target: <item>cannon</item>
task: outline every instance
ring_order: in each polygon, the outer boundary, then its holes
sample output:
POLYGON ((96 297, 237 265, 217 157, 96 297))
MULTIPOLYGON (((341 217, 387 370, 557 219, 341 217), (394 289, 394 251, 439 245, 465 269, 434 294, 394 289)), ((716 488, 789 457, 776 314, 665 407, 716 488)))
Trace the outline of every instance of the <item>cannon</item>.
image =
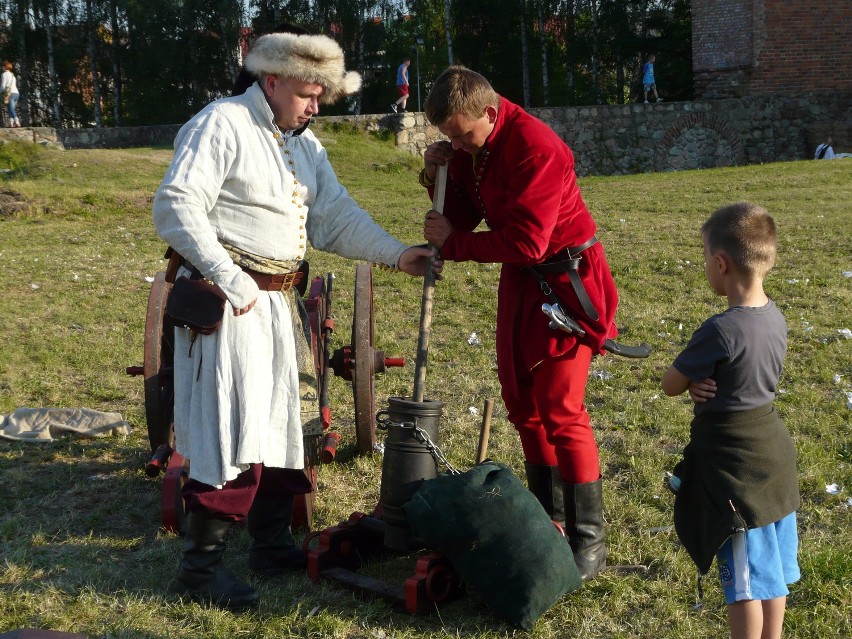
MULTIPOLYGON (((334 277, 332 273, 313 278, 301 295, 309 318, 312 350, 319 390, 319 402, 323 439, 320 459, 309 458, 304 471, 314 489, 310 493, 296 496, 293 525, 294 529, 310 530, 318 464, 333 461, 340 437, 330 430, 331 418, 328 391, 332 376, 340 377, 352 384, 356 442, 358 454, 368 454, 376 450, 375 401, 375 376, 390 367, 404 366, 404 358, 385 357, 384 352, 374 347, 374 324, 372 266, 361 262, 356 266, 351 342, 332 351, 331 336, 334 331, 334 321, 331 312, 334 277)), ((175 533, 182 533, 185 515, 181 489, 188 476, 189 463, 174 448, 173 414, 174 410, 173 361, 174 344, 173 325, 166 311, 166 302, 174 280, 175 265, 170 261, 170 267, 156 274, 148 296, 144 336, 143 364, 126 368, 127 375, 143 377, 145 413, 151 456, 146 466, 146 474, 153 478, 163 475, 161 490, 161 517, 164 528, 175 533)))

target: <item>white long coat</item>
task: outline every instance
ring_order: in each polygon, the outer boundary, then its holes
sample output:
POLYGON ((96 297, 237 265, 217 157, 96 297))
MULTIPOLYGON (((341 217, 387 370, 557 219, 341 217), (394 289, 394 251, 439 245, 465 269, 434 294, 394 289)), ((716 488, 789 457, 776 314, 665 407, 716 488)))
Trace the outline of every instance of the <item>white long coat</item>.
POLYGON ((158 233, 169 245, 222 288, 232 307, 243 308, 257 297, 257 303, 249 313, 235 318, 228 307, 218 333, 198 337, 190 349, 188 329, 175 329, 175 430, 177 451, 191 460, 190 477, 217 487, 234 478, 252 462, 275 467, 303 468, 304 460, 291 303, 284 294, 259 292, 255 282, 235 264, 219 240, 251 253, 276 260, 301 260, 309 240, 314 248, 395 267, 406 246, 386 233, 357 205, 337 179, 324 148, 309 129, 297 134, 279 131, 261 89, 256 83, 245 94, 212 102, 182 127, 175 141, 175 154, 153 202, 153 219, 158 233))

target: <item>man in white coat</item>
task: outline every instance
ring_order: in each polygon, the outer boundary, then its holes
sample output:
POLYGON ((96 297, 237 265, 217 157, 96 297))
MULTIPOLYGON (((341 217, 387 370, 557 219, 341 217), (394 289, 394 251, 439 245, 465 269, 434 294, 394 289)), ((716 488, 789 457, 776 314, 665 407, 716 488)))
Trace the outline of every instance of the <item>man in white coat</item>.
POLYGON ((305 455, 300 409, 298 354, 306 351, 301 305, 292 284, 309 240, 315 248, 347 257, 380 263, 413 275, 424 275, 433 254, 428 248, 405 246, 374 223, 341 186, 319 141, 307 127, 322 103, 331 103, 360 89, 360 75, 346 71, 342 49, 331 39, 321 35, 274 33, 260 37, 245 60, 246 69, 259 79, 244 94, 212 102, 182 127, 175 141, 175 154, 153 202, 153 219, 159 235, 183 258, 182 273, 200 275, 218 285, 228 302, 220 329, 209 336, 176 327, 174 360, 176 449, 190 461, 189 480, 182 491, 188 513, 184 551, 172 591, 196 600, 238 610, 256 602, 256 590, 229 572, 222 563, 226 533, 233 522, 244 520, 253 539, 248 567, 261 576, 276 576, 305 564, 290 532, 294 493, 307 492, 310 486, 297 485, 305 455))

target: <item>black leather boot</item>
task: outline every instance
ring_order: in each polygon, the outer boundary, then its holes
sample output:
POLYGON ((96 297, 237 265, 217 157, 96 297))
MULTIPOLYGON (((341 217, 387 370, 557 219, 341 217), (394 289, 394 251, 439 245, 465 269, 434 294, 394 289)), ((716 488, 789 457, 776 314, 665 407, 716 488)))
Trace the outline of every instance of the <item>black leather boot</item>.
POLYGON ((536 497, 553 521, 564 527, 565 523, 565 517, 563 491, 563 483, 560 477, 558 466, 553 466, 532 464, 525 462, 525 471, 529 490, 536 497))
POLYGON ((602 509, 602 479, 596 481, 578 484, 564 484, 563 488, 566 520, 565 532, 569 541, 579 573, 584 580, 594 577, 606 566, 606 553, 604 523, 602 509))
POLYGON ((201 603, 207 603, 232 610, 241 610, 254 604, 257 598, 257 593, 252 587, 235 577, 222 563, 225 547, 225 539, 232 522, 212 516, 205 511, 193 511, 188 514, 184 544, 184 551, 176 578, 171 587, 172 592, 201 603))
POLYGON ((251 570, 264 577, 277 577, 288 571, 301 570, 307 568, 307 557, 301 548, 296 546, 291 527, 294 504, 293 494, 280 499, 256 497, 249 511, 246 522, 248 531, 253 540, 249 555, 249 566, 251 570))

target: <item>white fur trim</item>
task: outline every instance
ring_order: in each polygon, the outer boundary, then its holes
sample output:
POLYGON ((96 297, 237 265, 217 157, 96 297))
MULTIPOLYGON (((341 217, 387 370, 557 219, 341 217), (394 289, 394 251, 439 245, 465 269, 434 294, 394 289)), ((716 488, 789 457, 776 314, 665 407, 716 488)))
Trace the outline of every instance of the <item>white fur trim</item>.
POLYGON ((294 78, 301 81, 319 84, 326 88, 320 101, 328 105, 335 102, 342 97, 357 92, 361 86, 361 76, 356 72, 345 70, 344 54, 340 46, 331 38, 321 35, 298 35, 286 33, 275 33, 260 36, 244 61, 246 69, 255 75, 271 74, 294 78))

